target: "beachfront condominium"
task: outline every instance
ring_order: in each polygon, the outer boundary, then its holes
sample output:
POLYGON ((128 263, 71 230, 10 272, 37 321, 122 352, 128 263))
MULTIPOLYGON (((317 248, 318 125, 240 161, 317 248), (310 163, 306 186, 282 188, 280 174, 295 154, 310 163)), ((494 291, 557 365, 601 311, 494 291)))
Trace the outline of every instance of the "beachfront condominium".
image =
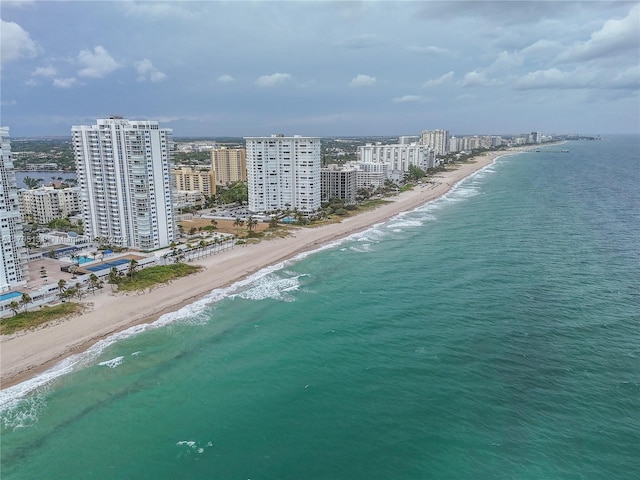
POLYGON ((172 130, 159 127, 158 121, 131 121, 118 116, 105 119, 98 119, 95 125, 72 126, 72 138, 78 181, 81 191, 82 211, 85 233, 93 238, 100 237, 115 245, 143 250, 150 250, 168 246, 176 239, 177 229, 172 207, 172 193, 170 175, 170 166, 172 159, 172 130))
POLYGON ((430 147, 420 144, 393 144, 389 145, 375 144, 367 144, 358 148, 358 153, 359 163, 364 164, 384 164, 386 167, 387 178, 392 179, 393 178, 400 179, 410 170, 410 166, 414 166, 424 170, 435 167, 435 153, 430 147))
POLYGON ((249 203, 249 210, 253 212, 267 212, 279 210, 296 210, 303 214, 310 214, 319 209, 321 205, 321 143, 319 137, 272 135, 268 137, 246 137, 247 179, 249 203))
POLYGON ((18 194, 21 214, 23 220, 39 224, 46 224, 57 218, 65 218, 80 212, 80 187, 74 187, 56 189, 52 186, 44 186, 34 189, 19 189, 18 194))
POLYGON ((211 150, 211 158, 212 166, 215 176, 215 181, 217 185, 228 185, 235 182, 247 180, 246 151, 244 148, 234 148, 220 147, 211 150))
POLYGON ((428 130, 422 131, 420 138, 420 143, 434 150, 436 155, 446 155, 449 151, 449 147, 448 143, 449 137, 449 132, 446 130, 437 129, 435 130, 428 130))
POLYGON ((25 284, 28 280, 27 255, 22 229, 14 167, 11 155, 11 147, 8 127, 0 127, 0 293, 25 284))

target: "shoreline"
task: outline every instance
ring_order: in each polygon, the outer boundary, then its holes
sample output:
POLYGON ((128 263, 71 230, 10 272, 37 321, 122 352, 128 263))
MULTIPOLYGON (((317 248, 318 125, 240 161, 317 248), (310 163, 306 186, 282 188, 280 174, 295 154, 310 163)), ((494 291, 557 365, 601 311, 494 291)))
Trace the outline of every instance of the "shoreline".
POLYGON ((527 148, 518 147, 507 150, 484 153, 464 163, 457 164, 455 169, 432 176, 433 183, 423 184, 389 199, 389 203, 344 219, 338 223, 312 227, 299 227, 286 237, 261 241, 257 244, 239 245, 229 250, 191 263, 205 267, 201 271, 141 293, 115 294, 106 285, 100 293, 86 296, 83 302, 88 308, 84 313, 32 330, 2 336, 0 340, 0 389, 4 390, 34 378, 55 367, 70 357, 87 351, 102 340, 133 327, 153 323, 166 314, 171 313, 204 298, 214 290, 227 288, 263 269, 294 258, 305 252, 310 252, 386 221, 400 213, 410 211, 445 195, 463 179, 492 164, 497 158, 522 152, 527 148))

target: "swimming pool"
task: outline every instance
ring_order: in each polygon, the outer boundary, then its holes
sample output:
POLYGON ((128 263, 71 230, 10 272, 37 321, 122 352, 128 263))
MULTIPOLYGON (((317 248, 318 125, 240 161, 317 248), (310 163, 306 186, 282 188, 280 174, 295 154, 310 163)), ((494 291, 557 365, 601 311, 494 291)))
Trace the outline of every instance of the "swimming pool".
POLYGON ((0 294, 0 302, 10 299, 20 297, 22 296, 22 292, 8 292, 10 293, 0 294))

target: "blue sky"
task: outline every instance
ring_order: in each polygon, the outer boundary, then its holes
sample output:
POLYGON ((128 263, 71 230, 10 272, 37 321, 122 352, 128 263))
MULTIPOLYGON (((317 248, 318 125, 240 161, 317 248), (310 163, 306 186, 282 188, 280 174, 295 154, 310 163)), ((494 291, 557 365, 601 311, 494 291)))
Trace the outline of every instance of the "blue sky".
POLYGON ((432 2, 192 1, 2 1, 1 8, 1 124, 11 128, 11 136, 69 135, 71 126, 116 114, 132 119, 153 119, 174 130, 174 136, 247 136, 277 133, 327 136, 370 135, 412 135, 426 129, 444 128, 455 134, 506 134, 536 131, 547 133, 636 133, 640 131, 640 4, 636 2, 464 1, 432 2))

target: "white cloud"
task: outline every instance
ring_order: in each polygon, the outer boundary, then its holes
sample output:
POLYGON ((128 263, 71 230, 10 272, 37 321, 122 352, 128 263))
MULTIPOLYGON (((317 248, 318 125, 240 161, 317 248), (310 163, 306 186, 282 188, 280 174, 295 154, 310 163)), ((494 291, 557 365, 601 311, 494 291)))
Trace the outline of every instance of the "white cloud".
POLYGON ((435 46, 423 46, 413 45, 406 48, 409 50, 418 53, 422 54, 437 55, 443 55, 451 53, 449 50, 435 46))
POLYGON ((393 100, 394 103, 416 103, 424 101, 423 97, 419 95, 406 95, 399 97, 395 97, 393 100))
POLYGON ((380 42, 377 35, 369 33, 364 33, 341 40, 334 43, 334 47, 344 48, 358 50, 372 47, 378 45, 380 42))
POLYGON ((528 73, 519 79, 516 84, 516 88, 521 89, 529 89, 552 88, 564 87, 569 77, 568 73, 563 72, 556 68, 552 68, 544 70, 539 70, 528 73))
POLYGON ((520 78, 516 82, 515 87, 520 90, 541 89, 586 89, 611 90, 640 90, 640 66, 635 65, 613 75, 609 72, 596 70, 586 67, 580 67, 570 71, 564 71, 554 68, 530 72, 520 78))
POLYGON ((0 59, 3 64, 22 58, 31 58, 36 56, 40 50, 39 46, 21 26, 14 22, 8 22, 0 19, 0 59))
POLYGON ((85 67, 78 71, 78 75, 85 77, 102 78, 116 70, 122 66, 110 55, 104 47, 100 46, 96 46, 93 50, 83 50, 79 52, 78 59, 79 63, 85 67))
POLYGON ((31 76, 52 77, 56 75, 56 70, 54 67, 48 66, 46 67, 37 67, 31 75, 31 76))
POLYGON ((225 74, 223 75, 222 75, 217 78, 218 82, 223 83, 229 83, 234 82, 234 79, 231 75, 225 74))
POLYGON ((432 87, 441 85, 449 82, 453 79, 454 73, 455 72, 451 71, 435 79, 431 79, 425 82, 422 86, 425 87, 432 87))
POLYGON ((557 60, 564 61, 569 61, 590 60, 603 57, 627 55, 629 51, 635 52, 637 61, 637 50, 640 43, 640 4, 635 4, 623 19, 618 20, 614 19, 606 21, 601 29, 593 33, 589 40, 577 44, 570 48, 559 56, 557 60))
POLYGON ((71 78, 54 79, 53 82, 53 86, 60 88, 66 89, 71 88, 78 84, 76 78, 71 77, 71 78))
POLYGON ((291 75, 287 73, 275 73, 271 75, 265 75, 261 76, 256 80, 255 85, 262 87, 270 87, 278 85, 286 82, 292 79, 291 75))
POLYGON ((499 84, 496 80, 487 79, 484 72, 479 72, 474 70, 466 74, 463 79, 459 84, 464 87, 485 86, 491 86, 499 84))
POLYGON ((150 60, 146 58, 140 61, 134 63, 135 68, 138 75, 137 81, 142 82, 144 81, 159 82, 166 79, 167 75, 160 71, 154 66, 150 60))
POLYGON ((376 78, 374 77, 362 74, 359 74, 351 80, 349 85, 352 87, 366 87, 375 85, 377 82, 376 78))

